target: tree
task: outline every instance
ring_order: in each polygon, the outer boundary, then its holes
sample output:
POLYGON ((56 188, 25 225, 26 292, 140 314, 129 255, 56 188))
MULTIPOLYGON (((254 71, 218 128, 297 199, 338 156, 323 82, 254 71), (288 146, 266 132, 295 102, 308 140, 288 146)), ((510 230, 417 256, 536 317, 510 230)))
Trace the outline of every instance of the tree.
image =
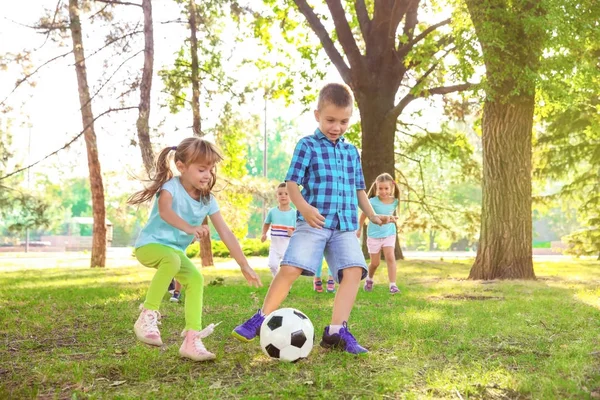
POLYGON ((142 6, 144 18, 144 39, 145 43, 144 50, 144 62, 140 88, 139 116, 136 124, 138 136, 138 141, 146 173, 151 176, 154 166, 154 154, 151 143, 149 129, 150 106, 152 82, 154 55, 154 45, 153 30, 152 7, 151 0, 142 0, 142 6))
POLYGON ((80 12, 78 0, 69 0, 69 8, 70 28, 72 40, 81 109, 81 114, 87 153, 90 185, 92 198, 93 219, 94 217, 91 262, 91 267, 104 267, 106 260, 106 219, 104 189, 98 153, 96 135, 94 129, 94 120, 87 78, 85 56, 80 18, 80 12))
POLYGON ((372 2, 354 1, 354 7, 345 7, 340 0, 327 0, 326 4, 334 24, 336 37, 346 57, 342 56, 324 24, 325 17, 319 17, 306 0, 293 0, 296 6, 320 41, 327 55, 338 71, 344 81, 353 91, 359 108, 362 132, 362 162, 366 182, 372 182, 382 172, 395 173, 394 140, 398 118, 409 104, 418 98, 436 94, 445 94, 467 89, 471 84, 465 83, 449 86, 430 86, 439 82, 434 72, 441 69, 443 58, 453 50, 453 36, 447 32, 440 34, 440 28, 449 25, 452 20, 446 19, 428 26, 419 23, 420 0, 383 0, 372 2), (407 88, 407 92, 401 92, 400 88, 407 88))
POLYGON ((535 279, 531 256, 532 230, 531 210, 532 132, 537 88, 555 85, 564 88, 563 81, 568 68, 564 69, 566 59, 568 64, 578 63, 576 55, 572 53, 574 43, 593 39, 592 31, 597 31, 597 4, 591 0, 573 3, 549 0, 523 0, 508 2, 501 0, 474 1, 465 0, 481 45, 486 71, 485 97, 483 120, 483 198, 481 238, 476 260, 469 275, 471 279, 535 279))

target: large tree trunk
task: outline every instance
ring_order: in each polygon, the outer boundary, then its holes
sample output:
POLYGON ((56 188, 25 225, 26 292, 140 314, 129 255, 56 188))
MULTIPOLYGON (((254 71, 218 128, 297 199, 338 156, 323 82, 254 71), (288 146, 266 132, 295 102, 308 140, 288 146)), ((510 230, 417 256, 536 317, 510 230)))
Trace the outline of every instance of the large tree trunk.
POLYGON ((532 129, 534 106, 534 95, 508 102, 487 101, 484 106, 483 123, 483 193, 481 234, 476 259, 469 275, 469 279, 535 279, 532 260, 532 217, 531 213, 532 129))
POLYGON ((69 0, 70 29, 72 38, 76 72, 77 78, 82 120, 87 153, 92 202, 93 218, 93 236, 91 260, 91 267, 104 267, 106 259, 106 225, 104 191, 101 170, 98 155, 97 143, 94 128, 94 121, 88 85, 81 26, 79 12, 78 0, 69 0))
POLYGON ((154 52, 153 31, 152 8, 151 0, 142 0, 142 7, 144 15, 144 38, 145 42, 144 53, 144 64, 140 90, 140 97, 139 114, 137 122, 138 140, 144 166, 149 177, 151 177, 154 166, 154 155, 151 143, 149 131, 149 123, 151 94, 153 67, 154 52))
MULTIPOLYGON (((189 18, 190 32, 191 54, 191 61, 192 101, 193 123, 193 133, 197 136, 203 136, 201 129, 200 98, 200 82, 199 71, 197 35, 197 14, 195 0, 190 0, 189 5, 189 18)), ((207 235, 200 239, 200 251, 202 266, 205 267, 214 265, 211 243, 211 238, 207 235)), ((208 218, 203 221, 203 225, 208 225, 208 218)))
POLYGON ((509 2, 494 0, 483 2, 476 0, 465 0, 482 48, 487 80, 482 129, 483 157, 483 190, 481 234, 476 259, 469 275, 469 279, 535 279, 532 258, 532 220, 531 211, 532 137, 536 76, 544 42, 547 36, 543 5, 541 0, 524 0, 509 2))
MULTIPOLYGON (((395 91, 391 86, 388 91, 378 89, 368 92, 355 88, 354 90, 360 113, 361 119, 362 137, 361 142, 362 150, 361 159, 367 191, 379 174, 386 172, 395 177, 395 161, 394 142, 396 130, 396 122, 385 118, 388 113, 394 107, 395 91)), ((404 258, 397 235, 396 239, 395 254, 397 261, 404 258)), ((363 251, 366 255, 366 231, 363 232, 363 251)))

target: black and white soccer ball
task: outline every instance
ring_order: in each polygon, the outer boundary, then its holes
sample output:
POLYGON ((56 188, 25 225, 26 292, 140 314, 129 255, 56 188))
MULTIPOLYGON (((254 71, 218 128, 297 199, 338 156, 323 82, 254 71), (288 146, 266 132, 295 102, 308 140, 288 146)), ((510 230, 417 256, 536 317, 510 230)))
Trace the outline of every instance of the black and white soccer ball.
POLYGON ((314 339, 314 328, 310 320, 304 313, 292 308, 283 308, 277 310, 266 316, 260 330, 260 343, 263 350, 268 356, 282 361, 293 362, 308 356, 313 347, 314 339))

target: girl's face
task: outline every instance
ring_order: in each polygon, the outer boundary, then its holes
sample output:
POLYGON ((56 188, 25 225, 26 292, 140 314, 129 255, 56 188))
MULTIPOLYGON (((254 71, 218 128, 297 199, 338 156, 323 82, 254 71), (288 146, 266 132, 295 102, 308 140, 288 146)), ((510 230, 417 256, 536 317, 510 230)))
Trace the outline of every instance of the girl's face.
POLYGON ((385 182, 377 182, 376 184, 377 192, 377 196, 381 198, 386 199, 392 196, 393 196, 393 190, 392 183, 388 181, 383 181, 385 182))
POLYGON ((176 165, 181 174, 182 181, 198 190, 203 191, 208 190, 212 177, 211 172, 215 165, 201 162, 188 165, 187 166, 180 162, 177 162, 176 165))

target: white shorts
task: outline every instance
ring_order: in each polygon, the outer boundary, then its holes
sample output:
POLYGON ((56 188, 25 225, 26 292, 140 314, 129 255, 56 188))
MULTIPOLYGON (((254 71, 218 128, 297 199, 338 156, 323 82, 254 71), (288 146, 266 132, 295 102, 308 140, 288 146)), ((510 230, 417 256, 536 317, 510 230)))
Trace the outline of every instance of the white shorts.
POLYGON ((281 260, 282 260, 290 241, 290 237, 272 236, 270 246, 269 252, 268 265, 274 277, 277 272, 279 268, 281 260))

